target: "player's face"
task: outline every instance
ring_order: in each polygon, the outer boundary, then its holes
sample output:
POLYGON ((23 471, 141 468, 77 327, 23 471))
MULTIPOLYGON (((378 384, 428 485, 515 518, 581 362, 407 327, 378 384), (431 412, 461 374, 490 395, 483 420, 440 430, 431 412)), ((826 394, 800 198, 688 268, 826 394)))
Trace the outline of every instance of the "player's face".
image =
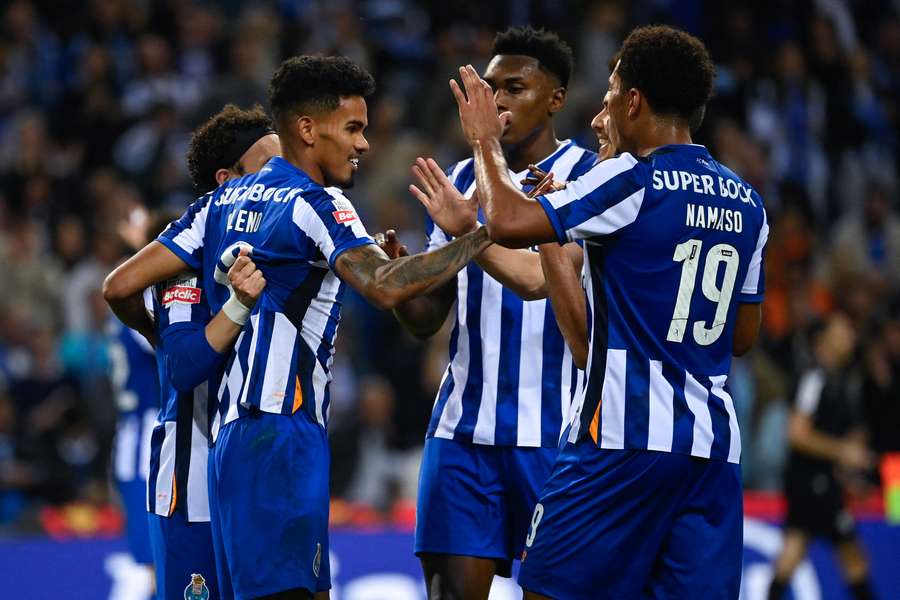
POLYGON ((598 152, 600 160, 605 160, 614 156, 616 154, 614 145, 610 141, 608 132, 609 120, 609 114, 607 108, 604 106, 603 110, 596 115, 592 121, 591 126, 598 138, 598 152))
POLYGON ((617 72, 618 64, 609 79, 609 87, 603 99, 603 108, 601 114, 606 113, 608 117, 606 124, 607 137, 612 145, 619 151, 633 151, 628 144, 628 102, 627 91, 623 89, 621 80, 617 72))
POLYGON ((484 74, 484 78, 494 91, 494 98, 499 112, 511 112, 511 118, 501 138, 503 144, 519 144, 535 135, 549 124, 551 115, 564 106, 565 90, 561 88, 553 76, 542 70, 537 59, 528 56, 516 55, 497 55, 490 61, 484 74))
POLYGON ((358 168, 360 158, 369 148, 369 144, 364 135, 364 130, 368 126, 366 100, 360 96, 341 97, 338 108, 315 118, 315 154, 317 162, 322 171, 326 186, 336 186, 344 188, 352 187, 355 172, 358 168))
POLYGON ((244 153, 239 162, 240 167, 243 174, 249 174, 258 172, 272 157, 281 155, 281 146, 280 141, 277 135, 273 133, 262 137, 258 140, 244 153))

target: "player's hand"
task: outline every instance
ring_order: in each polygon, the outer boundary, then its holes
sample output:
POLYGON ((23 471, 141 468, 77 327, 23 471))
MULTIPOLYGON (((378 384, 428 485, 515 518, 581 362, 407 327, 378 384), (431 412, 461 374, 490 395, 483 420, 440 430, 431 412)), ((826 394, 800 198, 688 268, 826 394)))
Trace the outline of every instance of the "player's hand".
POLYGON ((866 471, 874 467, 876 460, 872 452, 860 440, 853 438, 849 438, 842 442, 842 448, 839 457, 840 465, 845 468, 862 471, 866 471))
POLYGON ((436 162, 430 158, 426 160, 420 157, 412 167, 412 171, 420 186, 410 185, 409 190, 425 207, 429 215, 436 225, 448 234, 457 237, 466 234, 477 227, 477 218, 478 204, 476 198, 466 199, 453 184, 436 162))
POLYGON ((389 229, 384 234, 380 233, 375 233, 374 238, 379 247, 385 252, 391 260, 409 255, 407 247, 400 242, 395 230, 389 229))
POLYGON ((528 165, 529 174, 519 182, 523 185, 531 185, 535 187, 528 193, 528 196, 533 198, 548 193, 565 189, 566 185, 565 183, 553 181, 553 172, 547 173, 535 165, 532 164, 528 165))
POLYGON ((240 247, 240 253, 228 271, 228 281, 237 299, 247 308, 252 308, 255 304, 266 285, 263 275, 249 256, 250 250, 246 247, 240 247))
POLYGON ((465 136, 470 145, 482 140, 494 138, 499 140, 505 129, 511 116, 509 112, 498 114, 493 91, 487 82, 481 78, 471 64, 459 69, 463 88, 454 80, 450 80, 449 84, 458 106, 461 124, 465 136))

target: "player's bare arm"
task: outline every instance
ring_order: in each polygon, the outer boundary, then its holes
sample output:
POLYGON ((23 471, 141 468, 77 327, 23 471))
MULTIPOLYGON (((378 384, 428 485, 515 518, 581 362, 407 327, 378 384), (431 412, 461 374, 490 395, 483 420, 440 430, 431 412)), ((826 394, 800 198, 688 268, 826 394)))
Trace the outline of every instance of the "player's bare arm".
POLYGON ((157 340, 154 325, 143 303, 142 294, 146 288, 158 282, 175 276, 189 268, 185 262, 161 243, 154 241, 148 244, 137 253, 120 265, 107 276, 103 285, 103 296, 113 312, 125 325, 139 332, 153 344, 157 340))
MULTIPOLYGON (((477 193, 470 199, 465 198, 453 184, 438 164, 432 159, 419 158, 411 169, 419 184, 410 186, 410 191, 425 207, 433 221, 447 234, 457 237, 477 228, 477 193)), ((547 294, 539 257, 533 252, 526 250, 514 250, 492 245, 475 258, 477 264, 495 279, 525 300, 545 298, 547 294)))
POLYGON ((748 352, 755 343, 760 329, 761 321, 761 304, 742 303, 737 305, 737 310, 732 347, 732 355, 737 356, 741 356, 748 352))
POLYGON ((500 141, 507 113, 498 115, 491 88, 477 73, 471 65, 459 68, 465 92, 454 79, 449 82, 458 106, 463 132, 473 151, 479 201, 484 213, 489 234, 492 240, 509 248, 520 248, 556 240, 555 233, 547 215, 538 203, 527 198, 510 179, 500 141))
MULTIPOLYGON (((456 279, 454 278, 431 292, 403 303, 393 309, 394 314, 402 326, 411 334, 420 339, 427 339, 439 331, 445 321, 456 298, 456 279)), ((387 230, 385 234, 377 233, 373 236, 376 242, 388 256, 392 260, 409 255, 406 246, 401 244, 394 230, 387 230)))
POLYGON ((374 305, 384 310, 390 310, 407 301, 435 290, 454 277, 472 258, 491 244, 485 227, 480 227, 474 231, 456 239, 447 245, 431 252, 391 260, 383 250, 376 245, 370 244, 350 249, 340 255, 334 265, 338 275, 374 305))
POLYGON ((241 253, 230 268, 228 272, 228 278, 232 291, 232 295, 222 308, 210 321, 205 328, 205 335, 209 344, 217 353, 221 354, 230 349, 246 321, 252 309, 266 285, 265 278, 250 257, 246 248, 241 248, 241 253))
POLYGON ((573 361, 579 369, 585 369, 587 364, 588 350, 588 330, 586 300, 579 276, 583 263, 583 255, 577 244, 568 244, 564 247, 552 242, 538 246, 541 265, 546 282, 550 301, 561 332, 571 352, 573 361), (569 247, 574 247, 577 253, 574 257, 569 247))

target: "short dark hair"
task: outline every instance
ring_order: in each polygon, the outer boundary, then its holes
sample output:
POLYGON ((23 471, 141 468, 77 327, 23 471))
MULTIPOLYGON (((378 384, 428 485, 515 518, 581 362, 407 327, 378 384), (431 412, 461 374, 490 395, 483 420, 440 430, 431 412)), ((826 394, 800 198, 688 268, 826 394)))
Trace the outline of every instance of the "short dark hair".
POLYGON ((304 55, 289 58, 282 62, 271 79, 268 90, 270 106, 277 123, 281 122, 288 113, 303 113, 335 110, 339 105, 341 97, 352 96, 368 96, 375 91, 375 82, 371 74, 348 58, 337 56, 316 56, 304 55))
POLYGON ((238 163, 243 152, 235 155, 235 145, 244 137, 251 134, 257 137, 251 141, 248 137, 245 151, 268 130, 271 131, 272 121, 260 105, 244 110, 232 104, 227 104, 223 109, 200 126, 192 135, 187 154, 188 167, 193 184, 200 192, 206 192, 217 188, 216 173, 221 168, 238 170, 238 163))
POLYGON ((541 67, 555 76, 564 88, 568 85, 574 66, 573 52, 570 46, 555 33, 541 29, 535 29, 529 26, 523 27, 511 27, 495 36, 490 56, 503 55, 520 55, 532 57, 537 60, 541 67))
POLYGON ((706 105, 712 95, 715 68, 707 49, 699 39, 687 33, 668 26, 646 26, 634 29, 624 41, 619 54, 618 74, 625 89, 636 88, 644 94, 654 112, 663 115, 673 115, 690 122, 700 108, 706 105))

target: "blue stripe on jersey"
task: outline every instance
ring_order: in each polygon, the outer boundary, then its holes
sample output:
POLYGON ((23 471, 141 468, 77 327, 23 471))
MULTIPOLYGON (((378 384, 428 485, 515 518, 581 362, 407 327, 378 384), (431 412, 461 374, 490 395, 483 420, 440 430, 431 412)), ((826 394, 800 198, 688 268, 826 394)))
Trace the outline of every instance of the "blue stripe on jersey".
POLYGON ((672 439, 672 452, 690 454, 693 443, 693 428, 694 420, 693 413, 689 410, 685 396, 685 382, 686 376, 684 370, 667 363, 663 363, 663 375, 673 390, 673 413, 674 427, 672 439))
POLYGON ((456 429, 461 439, 471 442, 473 437, 483 390, 483 374, 482 347, 479 334, 481 318, 481 301, 483 277, 483 271, 475 265, 470 263, 466 268, 468 278, 466 326, 469 332, 469 362, 468 377, 462 395, 462 415, 456 429))
POLYGON ((572 168, 568 178, 570 180, 577 179, 592 169, 597 164, 598 156, 592 152, 585 152, 578 160, 572 168))
POLYGON ((727 460, 729 452, 730 436, 729 417, 723 401, 709 391, 713 388, 713 384, 709 377, 697 375, 696 379, 707 391, 708 395, 707 404, 710 414, 713 433, 713 440, 711 450, 711 457, 720 460, 727 460))
POLYGON ((518 420, 518 393, 521 355, 523 303, 514 293, 503 287, 501 304, 500 345, 497 388, 495 432, 494 443, 498 445, 517 445, 516 432, 518 420))
POLYGON ((474 160, 469 159, 469 161, 462 168, 458 174, 454 183, 456 188, 462 191, 464 191, 471 186, 475 179, 475 165, 474 160))
MULTIPOLYGON (((556 215, 562 223, 583 222, 611 207, 602 203, 600 194, 591 193, 581 202, 572 202, 556 209, 556 215)), ((609 197, 618 198, 622 201, 643 187, 643 182, 630 171, 625 171, 612 178, 603 185, 603 198, 609 197)), ((567 241, 564 235, 560 241, 567 241)))
POLYGON ((151 434, 151 450, 149 470, 150 475, 147 482, 148 508, 150 512, 155 512, 157 492, 157 478, 155 474, 159 473, 161 461, 161 451, 166 432, 164 427, 156 427, 151 434))
POLYGON ((645 448, 648 440, 649 404, 649 362, 637 353, 629 352, 626 357, 625 416, 625 438, 645 448))
MULTIPOLYGON (((600 408, 605 371, 608 342, 608 311, 605 287, 605 247, 590 244, 586 246, 588 260, 583 267, 589 269, 593 288, 588 291, 592 300, 588 309, 592 314, 592 322, 590 348, 592 358, 590 366, 592 374, 598 374, 588 378, 584 394, 585 398, 580 417, 581 421, 580 432, 583 436, 589 432, 592 420, 600 408)), ((599 435, 595 441, 599 442, 599 435)))
MULTIPOLYGON (((541 430, 542 446, 551 447, 559 442, 559 426, 565 416, 562 412, 561 396, 562 392, 562 369, 565 350, 565 341, 558 327, 551 303, 547 302, 544 314, 543 345, 542 383, 541 392, 541 430)), ((574 390, 577 370, 572 363, 572 386, 574 390)))
POLYGON ((455 383, 452 370, 452 364, 457 352, 459 332, 459 322, 456 321, 452 330, 449 343, 449 363, 446 370, 444 379, 439 391, 431 417, 429 421, 428 430, 429 434, 437 430, 438 425, 449 397, 455 387, 455 383))

